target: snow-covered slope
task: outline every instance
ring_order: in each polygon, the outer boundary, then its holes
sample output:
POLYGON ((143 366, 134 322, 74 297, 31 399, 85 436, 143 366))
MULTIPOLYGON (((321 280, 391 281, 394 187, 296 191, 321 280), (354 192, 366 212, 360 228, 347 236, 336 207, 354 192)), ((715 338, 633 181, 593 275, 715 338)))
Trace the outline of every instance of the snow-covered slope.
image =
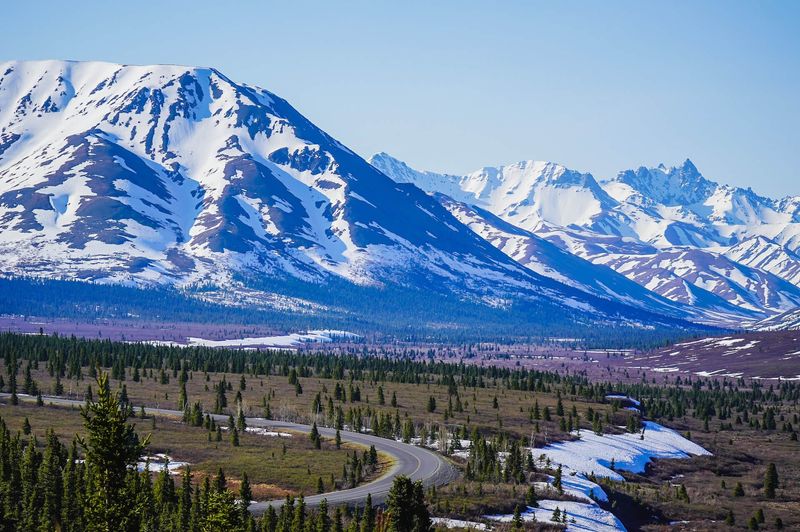
POLYGON ((4 140, 0 161, 0 248, 4 270, 42 275, 63 274, 78 278, 193 282, 241 270, 315 278, 332 272, 360 284, 386 281, 387 272, 419 271, 446 278, 462 276, 485 281, 505 276, 510 284, 527 282, 513 263, 496 253, 417 188, 396 184, 305 119, 285 101, 264 90, 235 83, 214 69, 171 66, 129 66, 51 61, 1 64, 0 69, 0 126, 4 140))
POLYGON ((631 322, 652 317, 626 306, 598 299, 520 266, 456 219, 445 207, 414 185, 395 182, 307 120, 284 100, 266 90, 236 83, 215 69, 177 66, 131 66, 92 62, 37 61, 0 63, 0 271, 9 274, 142 285, 207 286, 257 299, 260 292, 270 302, 270 291, 290 282, 327 283, 329 279, 344 280, 352 285, 423 289, 501 308, 523 299, 576 316, 621 316, 631 322))
POLYGON ((691 314, 691 308, 675 304, 609 268, 602 265, 597 265, 569 252, 531 232, 521 229, 478 207, 459 202, 445 195, 434 195, 456 218, 510 257, 532 271, 601 298, 614 300, 662 314, 684 317, 691 314))
POLYGON ((787 312, 770 317, 755 323, 750 324, 748 328, 763 331, 793 331, 800 330, 800 307, 787 312))
MULTIPOLYGON (((484 168, 464 176, 418 172, 383 152, 369 161, 386 174, 402 182, 411 182, 431 193, 446 194, 456 200, 492 214, 520 229, 544 238, 564 250, 598 264, 605 265, 669 300, 691 306, 710 321, 729 323, 743 317, 767 316, 800 306, 800 262, 797 251, 800 246, 800 199, 774 200, 757 195, 751 190, 720 185, 703 177, 689 159, 677 167, 642 168, 624 171, 608 182, 598 182, 589 174, 572 171, 557 164, 531 161, 495 168, 484 168)), ((508 246, 507 239, 494 239, 478 232, 502 249, 508 246)), ((525 266, 525 254, 509 254, 525 266)), ((559 271, 561 267, 551 263, 550 270, 559 271)))

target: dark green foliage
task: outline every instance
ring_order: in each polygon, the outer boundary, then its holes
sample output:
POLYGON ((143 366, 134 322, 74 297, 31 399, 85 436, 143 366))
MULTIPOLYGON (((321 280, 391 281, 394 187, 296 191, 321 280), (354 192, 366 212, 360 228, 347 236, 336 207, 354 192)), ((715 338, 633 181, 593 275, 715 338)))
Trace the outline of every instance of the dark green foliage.
POLYGON ((772 499, 776 497, 776 489, 778 486, 778 475, 776 466, 774 463, 770 463, 767 468, 765 475, 764 484, 764 491, 765 497, 772 499))
POLYGON ((386 514, 388 521, 388 530, 392 532, 429 532, 432 528, 432 523, 425 503, 422 482, 412 482, 408 477, 400 476, 395 479, 393 485, 388 494, 386 505, 386 514))

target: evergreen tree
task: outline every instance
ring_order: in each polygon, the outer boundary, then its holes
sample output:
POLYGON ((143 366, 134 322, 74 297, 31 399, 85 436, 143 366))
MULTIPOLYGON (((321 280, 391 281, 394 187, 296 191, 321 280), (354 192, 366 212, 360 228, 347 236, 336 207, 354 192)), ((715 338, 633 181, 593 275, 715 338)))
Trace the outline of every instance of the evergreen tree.
POLYGON ((371 494, 368 494, 365 503, 364 509, 361 520, 361 532, 371 532, 374 530, 375 526, 376 515, 375 510, 373 507, 371 494))
POLYGON ((563 494, 564 492, 562 480, 563 472, 562 466, 560 464, 556 470, 554 477, 553 485, 559 493, 559 494, 563 494))
POLYGON ((181 532, 190 532, 192 523, 192 509, 193 505, 192 500, 193 491, 192 482, 192 477, 189 466, 185 466, 182 474, 181 487, 178 497, 178 527, 181 532))
POLYGON ((328 514, 328 506, 327 499, 323 499, 320 503, 316 516, 315 532, 331 532, 331 520, 328 514))
POLYGON ((413 482, 407 477, 399 475, 394 481, 388 495, 386 504, 387 530, 391 532, 427 532, 431 530, 432 524, 424 499, 424 489, 421 482, 413 482))
POLYGON ((342 512, 340 507, 337 506, 334 511, 333 528, 333 532, 343 532, 342 512))
POLYGON ((85 505, 87 530, 109 531, 114 530, 127 530, 134 520, 133 515, 135 508, 135 493, 131 493, 126 483, 126 479, 129 469, 135 466, 142 454, 149 440, 149 435, 141 442, 133 427, 127 423, 127 412, 121 408, 117 396, 110 391, 107 374, 102 374, 97 378, 98 392, 98 400, 81 409, 87 438, 78 440, 84 450, 89 488, 89 499, 85 505))
POLYGON ((776 489, 778 486, 778 475, 776 466, 774 463, 770 463, 767 468, 765 475, 764 486, 764 492, 766 497, 772 499, 776 497, 776 489))
POLYGON ((38 477, 39 488, 42 493, 42 505, 40 509, 40 530, 56 530, 60 528, 61 524, 62 503, 63 497, 62 457, 65 453, 53 430, 49 429, 47 437, 47 442, 38 477))
POLYGON ((530 485, 527 492, 525 501, 527 506, 534 507, 538 507, 539 505, 537 496, 535 488, 533 485, 530 485))
POLYGON ((243 521, 247 520, 249 516, 248 509, 251 503, 253 496, 247 472, 245 471, 242 475, 239 498, 243 521))
POLYGON ((316 449, 321 449, 321 439, 320 434, 318 430, 316 422, 314 422, 309 436, 313 444, 316 449))
POLYGON ((521 514, 520 506, 516 505, 514 509, 512 520, 512 530, 522 530, 523 526, 523 520, 521 514))
POLYGON ((221 493, 227 490, 227 481, 223 469, 219 467, 218 473, 214 480, 214 486, 216 492, 221 493))
POLYGON ((427 411, 431 413, 436 411, 436 401, 434 397, 430 396, 427 403, 427 411))
POLYGON ((295 505, 291 525, 291 531, 305 531, 306 511, 306 505, 303 498, 302 493, 298 498, 295 505))
POLYGON ((225 491, 212 491, 208 495, 202 529, 210 531, 233 531, 238 529, 240 525, 240 513, 234 502, 233 495, 227 490, 225 491))
POLYGON ((76 460, 78 459, 77 446, 77 442, 73 440, 66 462, 63 474, 63 484, 62 513, 61 520, 64 530, 71 531, 78 531, 82 529, 81 518, 82 510, 80 498, 80 488, 78 482, 81 477, 76 460))

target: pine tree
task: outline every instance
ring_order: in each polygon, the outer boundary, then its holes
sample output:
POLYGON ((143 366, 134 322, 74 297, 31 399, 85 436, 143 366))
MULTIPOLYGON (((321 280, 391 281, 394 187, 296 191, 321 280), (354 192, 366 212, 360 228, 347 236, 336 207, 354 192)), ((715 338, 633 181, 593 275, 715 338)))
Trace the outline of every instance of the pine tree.
POLYGON ((16 356, 12 352, 10 359, 7 364, 7 368, 9 380, 8 382, 9 392, 11 394, 10 401, 10 405, 18 405, 17 384, 16 378, 17 368, 17 361, 16 356))
POLYGON ((343 532, 342 513, 341 508, 337 506, 334 511, 333 528, 333 532, 343 532))
POLYGON ((538 507, 539 505, 537 496, 535 488, 533 485, 530 485, 527 492, 525 501, 527 506, 534 507, 538 507))
POLYGON ((209 494, 202 526, 203 530, 220 531, 237 530, 241 524, 240 513, 234 503, 233 495, 228 491, 217 492, 213 491, 209 494))
POLYGON ((62 507, 63 493, 62 461, 63 449, 54 432, 51 428, 47 436, 47 443, 38 476, 39 489, 42 493, 42 505, 39 510, 40 520, 40 529, 45 530, 56 530, 60 528, 62 507))
POLYGON ((82 529, 80 517, 81 511, 81 502, 79 499, 80 490, 78 484, 80 475, 76 461, 78 457, 77 450, 77 442, 73 440, 64 469, 63 476, 63 487, 62 512, 61 521, 64 525, 64 530, 73 530, 77 531, 82 529))
POLYGON ((291 525, 291 531, 301 531, 305 530, 306 511, 306 507, 304 499, 302 493, 298 498, 295 505, 291 525))
POLYGON ((223 469, 219 467, 218 473, 214 480, 214 485, 216 493, 221 493, 227 490, 227 481, 223 469))
POLYGON ((251 503, 253 496, 248 476, 245 470, 242 475, 240 490, 240 507, 242 514, 242 520, 245 521, 249 518, 249 514, 248 509, 251 503))
POLYGON ((413 511, 415 499, 414 494, 414 485, 408 477, 400 476, 394 479, 392 487, 389 492, 386 503, 387 505, 386 513, 388 521, 388 530, 392 532, 411 532, 414 528, 415 521, 413 511))
POLYGON ((247 427, 246 419, 240 402, 238 405, 237 420, 236 424, 237 428, 240 432, 245 432, 247 427))
POLYGON ((121 408, 117 396, 110 391, 107 374, 102 374, 97 378, 98 390, 98 400, 81 409, 87 435, 87 439, 78 439, 84 450, 89 485, 88 500, 85 506, 87 530, 126 530, 131 524, 135 507, 135 494, 130 492, 125 482, 129 469, 135 465, 141 456, 149 440, 149 436, 140 441, 133 427, 127 423, 127 412, 121 408))
POLYGON ((316 449, 321 449, 321 439, 320 434, 318 430, 316 422, 314 422, 309 436, 313 444, 316 449))
POLYGON ((37 448, 37 441, 35 437, 31 437, 23 454, 20 468, 22 513, 20 517, 21 527, 22 530, 35 530, 37 523, 37 516, 42 500, 42 494, 38 483, 39 467, 41 463, 42 457, 37 448))
POLYGON ((191 469, 187 466, 183 469, 181 487, 178 498, 178 527, 181 532, 188 532, 191 530, 192 512, 192 495, 193 493, 191 469))
POLYGON ((319 507, 317 511, 315 528, 315 532, 331 532, 331 520, 328 514, 328 506, 327 499, 323 499, 320 503, 319 507))
POLYGON ((373 507, 371 494, 368 494, 366 499, 361 521, 361 532, 372 532, 375 527, 375 521, 376 517, 375 510, 373 507))
POLYGON ((261 532, 276 532, 278 524, 278 517, 274 507, 270 505, 267 509, 262 517, 261 522, 261 532))
POLYGON ((766 497, 772 499, 776 497, 776 489, 778 486, 778 475, 775 463, 769 463, 767 470, 765 474, 764 487, 764 492, 766 497))
POLYGON ((562 481, 563 472, 562 467, 559 463, 558 469, 557 467, 554 477, 553 485, 561 495, 564 493, 562 481))
POLYGON ((523 526, 523 519, 522 521, 520 506, 516 505, 514 509, 512 520, 512 530, 522 530, 523 526))
POLYGON ((30 395, 37 395, 38 391, 38 387, 32 377, 31 372, 31 363, 29 362, 26 366, 23 384, 23 393, 30 395))
POLYGON ((427 411, 431 413, 435 412, 436 408, 436 401, 434 397, 430 395, 427 404, 427 411))

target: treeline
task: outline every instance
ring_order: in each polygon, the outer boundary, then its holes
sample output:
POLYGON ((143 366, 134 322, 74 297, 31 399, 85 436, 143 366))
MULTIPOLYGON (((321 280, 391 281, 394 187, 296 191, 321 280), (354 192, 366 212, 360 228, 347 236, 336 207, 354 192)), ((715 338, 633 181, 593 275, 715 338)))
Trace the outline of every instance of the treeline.
POLYGON ((0 314, 95 320, 111 318, 179 322, 245 324, 267 324, 283 330, 302 330, 320 328, 335 328, 369 335, 379 330, 382 336, 410 341, 446 342, 497 341, 507 342, 524 341, 540 342, 555 337, 582 337, 584 346, 597 348, 654 347, 710 329, 664 318, 662 327, 640 328, 610 322, 601 327, 586 325, 584 316, 571 315, 566 309, 520 301, 508 308, 497 308, 457 298, 437 291, 394 287, 381 288, 358 286, 334 276, 318 284, 289 279, 268 282, 261 279, 242 279, 246 286, 317 304, 306 312, 284 311, 219 304, 208 301, 208 293, 218 291, 218 287, 199 286, 180 291, 166 287, 150 287, 143 289, 110 284, 14 277, 0 277, 0 314), (455 323, 456 327, 441 328, 439 323, 455 323))
POLYGON ((149 437, 141 439, 129 422, 127 410, 110 390, 107 376, 103 373, 97 380, 97 400, 88 402, 82 410, 86 435, 65 446, 50 429, 44 443, 39 442, 26 424, 24 433, 12 433, 0 417, 0 530, 32 532, 67 531, 126 531, 325 532, 370 532, 374 531, 427 532, 432 526, 421 483, 415 483, 404 477, 397 478, 389 494, 385 510, 374 508, 370 496, 360 508, 329 508, 325 500, 313 511, 307 508, 302 496, 297 499, 289 497, 278 510, 271 506, 257 519, 249 510, 253 494, 245 471, 237 494, 229 490, 224 472, 220 469, 214 478, 206 476, 196 483, 189 468, 184 468, 177 486, 167 468, 153 474, 148 467, 137 468, 145 453, 149 437))
MULTIPOLYGON (((44 364, 58 387, 61 378, 73 379, 94 378, 98 369, 108 369, 115 380, 142 379, 145 374, 156 375, 164 385, 170 382, 185 383, 187 372, 224 373, 284 376, 299 388, 299 377, 313 377, 337 380, 333 393, 337 400, 360 403, 360 382, 427 384, 446 386, 450 398, 445 412, 460 411, 460 392, 470 388, 500 387, 512 390, 556 394, 567 399, 603 404, 608 394, 627 394, 640 400, 646 414, 655 419, 674 419, 690 414, 696 417, 754 424, 768 428, 778 424, 794 433, 798 421, 776 418, 767 407, 800 401, 800 383, 789 381, 766 385, 757 381, 679 378, 669 384, 590 382, 581 374, 562 375, 556 372, 503 367, 429 361, 431 351, 409 349, 401 356, 370 356, 377 352, 364 347, 352 349, 347 353, 265 350, 240 350, 199 347, 177 347, 82 339, 43 334, 35 335, 0 333, 0 352, 7 370, 5 376, 0 375, 0 390, 36 394, 36 384, 30 380, 30 368, 44 364), (350 380, 346 386, 337 381, 350 380)), ((403 426, 405 421, 367 410, 332 411, 333 405, 319 402, 314 409, 328 410, 329 421, 335 418, 352 426, 369 423, 379 434, 394 437, 410 432, 403 426)), ((565 424, 568 429, 579 420, 566 418, 565 424)), ((531 406, 531 421, 539 419, 531 406)), ((379 406, 389 402, 378 397, 379 406)))
POLYGON ((422 355, 394 358, 368 356, 367 348, 350 354, 333 354, 325 352, 296 352, 276 350, 241 350, 200 347, 180 347, 83 339, 54 335, 34 334, 0 333, 0 352, 7 367, 29 361, 37 366, 45 363, 52 376, 82 379, 84 368, 110 368, 114 378, 127 379, 144 370, 164 371, 165 384, 171 379, 177 379, 180 371, 231 373, 257 375, 275 375, 340 379, 347 377, 356 381, 385 382, 420 384, 429 382, 454 387, 488 387, 497 383, 515 390, 548 391, 552 385, 566 382, 575 385, 586 385, 587 379, 581 376, 562 376, 555 372, 436 362, 428 362, 422 355), (132 368, 132 376, 127 375, 126 368, 132 368))

